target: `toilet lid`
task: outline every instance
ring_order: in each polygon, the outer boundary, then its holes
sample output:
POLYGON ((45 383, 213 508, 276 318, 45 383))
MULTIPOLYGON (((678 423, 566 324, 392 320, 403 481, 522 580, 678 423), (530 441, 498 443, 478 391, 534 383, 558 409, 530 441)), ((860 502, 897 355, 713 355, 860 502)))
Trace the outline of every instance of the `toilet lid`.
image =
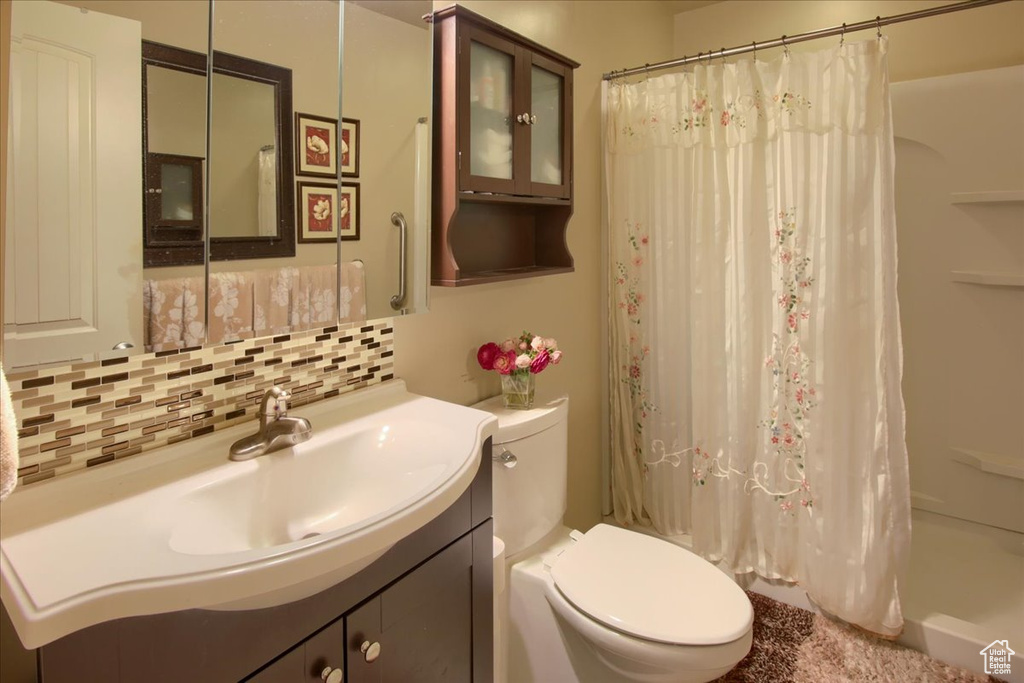
POLYGON ((712 645, 736 641, 751 628, 753 619, 751 603, 741 588, 716 567, 688 550, 656 538, 600 523, 563 552, 551 568, 551 575, 559 591, 576 607, 597 621, 622 632, 653 641, 684 645, 712 645))

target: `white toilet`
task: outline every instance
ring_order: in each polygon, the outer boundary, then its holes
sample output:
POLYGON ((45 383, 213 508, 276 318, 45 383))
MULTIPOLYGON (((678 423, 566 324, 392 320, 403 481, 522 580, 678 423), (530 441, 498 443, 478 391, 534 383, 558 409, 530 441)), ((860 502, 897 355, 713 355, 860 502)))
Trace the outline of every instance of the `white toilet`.
POLYGON ((499 396, 473 406, 495 414, 500 422, 493 443, 493 488, 495 535, 504 540, 508 572, 508 599, 507 650, 495 659, 507 663, 506 671, 497 673, 495 679, 515 683, 707 682, 727 673, 749 652, 752 640, 753 609, 743 590, 724 573, 689 551, 653 537, 600 523, 585 534, 562 526, 566 497, 568 398, 563 398, 527 411, 504 409, 499 396))

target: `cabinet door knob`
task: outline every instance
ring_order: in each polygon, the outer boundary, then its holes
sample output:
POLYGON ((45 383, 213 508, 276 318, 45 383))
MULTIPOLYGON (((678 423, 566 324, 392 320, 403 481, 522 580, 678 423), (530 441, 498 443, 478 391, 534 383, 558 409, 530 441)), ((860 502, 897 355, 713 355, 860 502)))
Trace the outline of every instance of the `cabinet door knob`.
POLYGON ((370 643, 369 641, 364 641, 361 645, 360 650, 365 656, 365 661, 368 663, 372 663, 379 657, 381 649, 379 642, 370 643))
POLYGON ((526 122, 526 114, 521 114, 517 115, 516 120, 521 124, 526 122))
POLYGON ((341 668, 334 669, 328 665, 321 673, 321 679, 327 683, 343 683, 343 672, 341 668))
POLYGON ((516 467, 517 463, 517 456, 507 449, 503 448, 501 453, 492 455, 492 460, 497 463, 509 469, 516 467))
POLYGON ((537 119, 536 115, 531 115, 529 118, 529 124, 535 124, 537 119))

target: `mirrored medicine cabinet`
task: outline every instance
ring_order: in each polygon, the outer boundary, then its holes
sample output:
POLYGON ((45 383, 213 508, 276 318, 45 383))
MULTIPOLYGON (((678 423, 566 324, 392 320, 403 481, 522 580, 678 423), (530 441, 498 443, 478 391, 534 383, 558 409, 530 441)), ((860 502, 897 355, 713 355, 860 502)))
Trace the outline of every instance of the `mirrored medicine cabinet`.
POLYGON ((11 104, 3 295, 5 368, 13 372, 43 365, 216 343, 426 311, 429 264, 431 61, 430 1, 242 0, 120 2, 113 0, 13 0, 11 30, 11 104))

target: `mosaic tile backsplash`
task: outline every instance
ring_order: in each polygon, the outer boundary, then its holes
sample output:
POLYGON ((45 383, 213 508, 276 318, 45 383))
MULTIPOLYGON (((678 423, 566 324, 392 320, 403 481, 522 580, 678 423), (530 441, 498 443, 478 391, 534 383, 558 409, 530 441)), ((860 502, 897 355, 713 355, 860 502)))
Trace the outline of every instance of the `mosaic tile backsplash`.
POLYGON ((85 362, 8 375, 19 432, 19 485, 29 485, 86 468, 113 462, 167 445, 256 419, 261 397, 270 386, 279 385, 291 391, 294 407, 389 380, 393 377, 393 321, 386 319, 349 328, 334 327, 215 346, 159 352, 100 361, 85 362))

